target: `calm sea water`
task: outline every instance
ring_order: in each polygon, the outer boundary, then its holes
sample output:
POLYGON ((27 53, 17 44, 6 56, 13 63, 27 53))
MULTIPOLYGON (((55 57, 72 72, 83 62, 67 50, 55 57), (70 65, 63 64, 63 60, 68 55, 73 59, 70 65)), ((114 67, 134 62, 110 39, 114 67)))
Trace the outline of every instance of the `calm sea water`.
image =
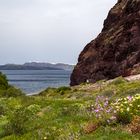
POLYGON ((45 89, 48 87, 53 87, 68 86, 70 82, 70 79, 71 71, 57 70, 0 70, 6 75, 8 79, 10 84, 15 86, 16 87, 21 89, 28 94, 33 94, 45 89))

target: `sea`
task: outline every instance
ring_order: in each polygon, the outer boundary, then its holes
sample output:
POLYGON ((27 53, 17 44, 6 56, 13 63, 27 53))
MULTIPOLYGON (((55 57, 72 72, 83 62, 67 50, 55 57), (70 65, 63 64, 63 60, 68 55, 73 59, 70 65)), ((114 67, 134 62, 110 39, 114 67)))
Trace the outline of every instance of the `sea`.
POLYGON ((73 71, 57 70, 0 70, 2 72, 6 75, 9 82, 9 84, 10 84, 20 89, 28 95, 36 94, 44 90, 49 87, 54 87, 69 86, 70 80, 70 76, 72 72, 73 71))

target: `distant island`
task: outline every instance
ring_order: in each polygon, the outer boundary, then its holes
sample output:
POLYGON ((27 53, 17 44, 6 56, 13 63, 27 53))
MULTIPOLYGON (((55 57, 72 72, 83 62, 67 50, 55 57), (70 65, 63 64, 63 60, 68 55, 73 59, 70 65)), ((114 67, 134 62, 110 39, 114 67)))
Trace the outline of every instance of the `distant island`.
POLYGON ((72 71, 74 67, 74 65, 72 65, 61 63, 54 64, 50 63, 44 63, 32 62, 28 62, 30 63, 21 64, 23 65, 19 64, 10 64, 0 65, 0 70, 63 70, 72 71))

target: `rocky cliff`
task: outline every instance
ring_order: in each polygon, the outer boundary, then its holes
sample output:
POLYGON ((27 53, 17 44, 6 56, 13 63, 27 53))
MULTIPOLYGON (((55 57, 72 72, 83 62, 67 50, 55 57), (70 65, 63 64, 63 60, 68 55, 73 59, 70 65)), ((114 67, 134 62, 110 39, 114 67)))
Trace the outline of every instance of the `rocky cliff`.
POLYGON ((117 4, 111 9, 106 20, 104 22, 104 26, 101 33, 99 34, 97 38, 89 43, 84 49, 79 56, 78 61, 78 63, 74 69, 74 70, 71 76, 71 86, 76 85, 87 81, 91 82, 95 82, 102 79, 110 79, 114 78, 118 76, 127 76, 138 73, 140 72, 140 0, 118 0, 117 4))

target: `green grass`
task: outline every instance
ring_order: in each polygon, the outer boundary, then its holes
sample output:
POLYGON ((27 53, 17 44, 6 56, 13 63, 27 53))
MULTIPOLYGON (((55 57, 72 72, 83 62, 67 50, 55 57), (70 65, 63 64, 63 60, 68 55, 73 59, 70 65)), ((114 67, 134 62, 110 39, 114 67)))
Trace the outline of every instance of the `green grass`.
POLYGON ((5 140, 41 140, 45 139, 50 140, 108 140, 140 140, 140 133, 134 134, 127 130, 129 124, 122 125, 121 123, 109 124, 103 122, 104 117, 99 120, 96 118, 94 113, 89 110, 91 105, 95 104, 97 96, 102 96, 105 98, 109 97, 109 102, 114 103, 116 99, 125 97, 129 95, 134 95, 140 93, 140 81, 128 82, 121 78, 119 78, 109 83, 102 81, 95 84, 83 84, 79 86, 75 87, 62 87, 57 89, 55 88, 49 88, 42 92, 38 95, 34 96, 26 96, 20 91, 12 87, 4 90, 0 90, 0 126, 0 139, 5 140), (88 125, 90 123, 96 124, 97 121, 99 124, 98 128, 88 133, 85 132, 85 129, 88 125))

